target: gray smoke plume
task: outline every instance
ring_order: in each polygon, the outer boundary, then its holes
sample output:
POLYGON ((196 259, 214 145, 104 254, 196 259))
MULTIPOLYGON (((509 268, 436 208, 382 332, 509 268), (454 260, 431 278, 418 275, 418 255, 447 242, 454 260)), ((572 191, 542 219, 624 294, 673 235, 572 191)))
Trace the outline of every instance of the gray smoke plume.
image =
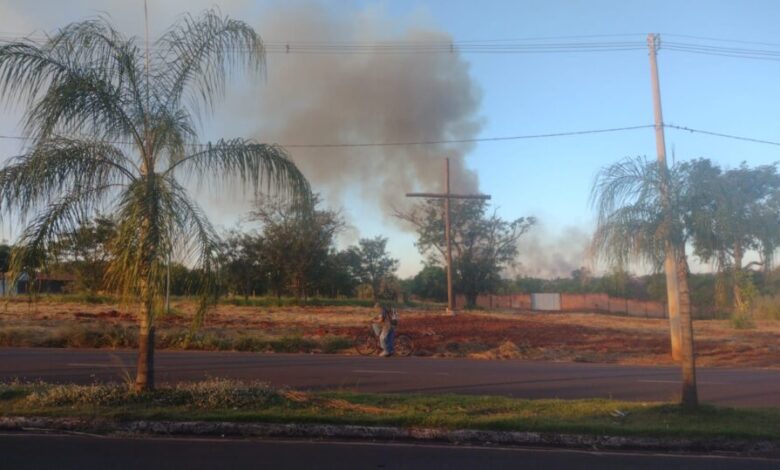
MULTIPOLYGON (((260 141, 286 144, 438 141, 474 138, 482 124, 477 114, 482 96, 469 75, 469 65, 455 52, 442 54, 369 52, 353 53, 343 50, 336 54, 274 53, 268 55, 268 78, 256 91, 256 96, 240 106, 252 106, 255 110, 238 112, 252 117, 261 116, 253 136, 260 141)), ((379 205, 385 215, 391 214, 391 209, 409 204, 403 193, 416 190, 443 191, 444 157, 450 157, 452 191, 477 191, 477 175, 464 167, 464 156, 472 149, 472 144, 431 145, 334 148, 288 148, 293 158, 313 184, 315 190, 323 193, 330 204, 337 206, 344 201, 347 191, 379 205)), ((311 4, 299 5, 269 12, 259 29, 265 38, 293 43, 373 43, 386 41, 420 43, 450 43, 451 37, 445 32, 421 28, 397 29, 397 21, 391 21, 375 13, 336 17, 322 6, 311 4)))
POLYGON ((590 235, 578 227, 568 226, 561 233, 553 234, 543 226, 539 225, 532 228, 530 232, 522 237, 518 242, 519 254, 518 259, 519 265, 514 268, 510 274, 513 278, 516 275, 549 279, 561 277, 569 277, 572 271, 581 267, 587 267, 593 271, 593 265, 589 251, 590 235))

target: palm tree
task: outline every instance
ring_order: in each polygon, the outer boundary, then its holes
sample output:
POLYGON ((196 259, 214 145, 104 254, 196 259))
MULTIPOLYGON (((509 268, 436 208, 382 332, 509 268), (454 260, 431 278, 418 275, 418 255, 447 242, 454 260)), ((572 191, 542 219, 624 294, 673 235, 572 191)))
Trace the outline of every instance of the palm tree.
POLYGON ((220 140, 215 143, 198 144, 195 119, 211 109, 224 90, 228 73, 237 68, 259 73, 265 66, 262 40, 248 24, 221 16, 218 11, 207 11, 199 17, 184 16, 144 51, 138 38, 123 36, 105 17, 69 24, 40 44, 25 40, 0 46, 0 98, 25 107, 24 130, 29 143, 24 154, 13 159, 0 172, 0 210, 16 211, 25 226, 19 242, 20 251, 48 251, 97 211, 116 215, 118 228, 108 277, 120 294, 139 303, 139 349, 135 387, 139 391, 154 389, 153 361, 155 312, 160 310, 168 254, 177 253, 199 268, 204 278, 204 300, 196 318, 202 318, 209 289, 213 292, 219 238, 204 213, 185 188, 186 177, 201 183, 218 177, 217 183, 245 186, 257 197, 263 189, 306 202, 309 198, 309 184, 282 148, 242 139, 220 140))
POLYGON ((597 175, 591 194, 591 203, 598 209, 598 221, 592 244, 593 252, 620 266, 635 260, 645 261, 658 270, 663 265, 667 251, 671 249, 676 265, 669 275, 676 277, 679 297, 679 325, 670 318, 671 335, 680 332, 681 354, 680 360, 683 374, 682 401, 683 406, 696 406, 698 402, 693 345, 693 336, 688 279, 689 270, 685 252, 686 234, 684 223, 687 197, 686 188, 686 174, 684 167, 676 166, 669 170, 641 157, 629 158, 605 168, 597 175), (668 188, 669 202, 665 203, 661 191, 663 187, 668 188))

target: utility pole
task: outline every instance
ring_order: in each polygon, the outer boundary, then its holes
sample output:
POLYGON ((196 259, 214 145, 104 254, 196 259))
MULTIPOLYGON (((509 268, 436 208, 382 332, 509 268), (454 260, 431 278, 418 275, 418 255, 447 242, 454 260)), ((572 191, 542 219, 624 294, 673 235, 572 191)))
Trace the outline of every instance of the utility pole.
MULTIPOLYGON (((660 94, 660 90, 657 61, 657 51, 660 41, 660 36, 656 34, 648 34, 648 40, 653 98, 655 132, 657 156, 661 179, 661 199, 664 209, 668 210, 670 205, 670 199, 668 181, 668 169, 666 159, 665 137, 660 94)), ((673 360, 679 361, 682 357, 681 348, 680 301, 677 274, 677 262, 676 249, 667 237, 664 244, 665 258, 664 264, 666 281, 671 340, 671 348, 673 360)))
POLYGON ((445 241, 446 246, 445 251, 447 284, 448 304, 447 311, 451 314, 455 315, 455 300, 452 283, 452 249, 451 218, 450 201, 453 199, 474 199, 489 200, 492 196, 480 194, 473 195, 463 194, 452 194, 450 190, 450 171, 449 158, 445 158, 445 193, 407 193, 406 197, 417 197, 429 199, 444 199, 444 209, 445 241))

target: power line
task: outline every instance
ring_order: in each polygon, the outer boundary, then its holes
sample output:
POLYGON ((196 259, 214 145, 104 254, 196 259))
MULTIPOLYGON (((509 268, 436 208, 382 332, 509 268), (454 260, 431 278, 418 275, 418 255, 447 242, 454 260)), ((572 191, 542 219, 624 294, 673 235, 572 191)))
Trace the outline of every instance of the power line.
POLYGON ((712 37, 681 34, 665 33, 661 33, 661 37, 677 37, 691 39, 725 43, 750 44, 767 46, 780 47, 780 43, 753 41, 735 39, 721 38, 712 37))
MULTIPOLYGON (((466 139, 445 139, 410 141, 372 142, 338 143, 300 143, 278 144, 285 148, 340 148, 383 147, 414 146, 456 144, 538 139, 619 132, 651 128, 656 127, 652 124, 642 125, 608 128, 520 135, 470 138, 466 139)), ((664 124, 665 128, 755 143, 780 146, 780 141, 774 141, 699 129, 671 124, 664 124)), ((0 139, 27 141, 32 139, 28 137, 7 135, 0 135, 0 139)), ((104 141, 105 143, 121 145, 132 145, 132 142, 112 141, 104 141)), ((193 147, 203 147, 208 144, 189 144, 193 147)))
POLYGON ((356 143, 334 144, 296 144, 282 145, 286 148, 332 148, 355 147, 409 146, 424 145, 436 145, 466 143, 490 142, 520 140, 550 138, 616 132, 626 131, 654 127, 653 125, 640 125, 636 126, 587 130, 549 133, 494 137, 475 138, 467 139, 454 139, 419 141, 407 141, 376 143, 356 143))
MULTIPOLYGON (((410 141, 380 142, 336 143, 302 143, 278 144, 285 148, 335 148, 413 146, 457 144, 470 143, 505 141, 550 138, 593 134, 608 133, 650 128, 654 125, 638 125, 622 127, 559 132, 540 134, 534 134, 477 138, 410 141)), ((20 136, 0 135, 0 139, 27 141, 32 138, 20 136)), ((120 141, 104 141, 104 143, 120 145, 130 145, 133 143, 120 141)), ((193 147, 203 147, 208 144, 189 144, 193 147)))
MULTIPOLYGON (((643 41, 625 40, 603 40, 607 38, 624 38, 634 36, 633 34, 606 34, 599 35, 559 36, 449 41, 445 40, 414 41, 394 40, 368 42, 364 41, 264 41, 263 46, 266 52, 270 54, 341 55, 380 54, 437 54, 448 53, 475 54, 529 54, 552 53, 612 52, 644 50, 646 45, 643 41)), ((728 47, 711 43, 716 42, 736 44, 753 44, 765 46, 780 46, 780 44, 732 40, 697 36, 668 34, 673 37, 693 39, 700 42, 671 41, 662 43, 663 48, 670 51, 737 58, 772 60, 780 60, 780 49, 737 47, 728 47)), ((30 36, 23 38, 16 38, 0 32, 0 40, 7 42, 20 39, 39 44, 47 40, 47 36, 30 36)), ((160 52, 159 46, 150 46, 151 50, 160 52)), ((233 51, 242 51, 242 48, 234 48, 233 51)), ((141 39, 137 44, 146 44, 141 39)))
MULTIPOLYGON (((402 54, 410 53, 417 54, 448 53, 512 54, 558 52, 606 52, 640 50, 644 48, 644 43, 640 41, 572 41, 572 39, 618 37, 626 35, 590 35, 588 36, 568 36, 541 38, 472 40, 466 41, 448 41, 444 40, 420 41, 376 41, 370 42, 348 41, 264 41, 263 46, 266 52, 272 54, 343 54, 347 55, 360 54, 402 54)), ((0 40, 7 42, 18 40, 39 44, 48 40, 46 36, 31 36, 16 38, 0 33, 0 40)), ((152 50, 160 51, 159 47, 151 46, 152 50)), ((240 51, 244 50, 239 48, 231 50, 240 51)), ((137 43, 143 44, 144 40, 137 43)))
POLYGON ((688 132, 692 133, 696 133, 725 138, 769 145, 780 146, 780 142, 754 138, 734 135, 711 131, 697 129, 671 124, 665 124, 664 127, 688 132))

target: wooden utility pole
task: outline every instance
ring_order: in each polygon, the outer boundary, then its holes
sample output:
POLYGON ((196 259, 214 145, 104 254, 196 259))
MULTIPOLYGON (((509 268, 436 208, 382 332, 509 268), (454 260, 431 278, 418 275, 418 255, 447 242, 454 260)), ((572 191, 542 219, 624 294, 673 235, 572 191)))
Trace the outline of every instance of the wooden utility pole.
MULTIPOLYGON (((659 34, 648 34, 648 40, 653 98, 654 116, 657 156, 661 179, 661 199, 664 209, 668 210, 670 203, 669 189, 667 176, 668 172, 665 149, 665 139, 657 61, 657 50, 660 40, 659 34)), ((671 349, 673 359, 679 361, 681 357, 681 343, 680 306, 679 289, 677 275, 677 262, 676 249, 667 237, 664 244, 665 258, 664 264, 666 281, 671 339, 671 349)))
POLYGON ((473 195, 459 194, 452 194, 450 191, 450 171, 449 158, 445 158, 445 193, 407 193, 406 197, 417 197, 429 199, 444 199, 444 210, 445 242, 446 246, 445 251, 447 284, 448 306, 448 313, 455 314, 455 300, 452 283, 452 249, 451 218, 450 203, 451 199, 476 199, 489 200, 492 196, 480 194, 473 195))

